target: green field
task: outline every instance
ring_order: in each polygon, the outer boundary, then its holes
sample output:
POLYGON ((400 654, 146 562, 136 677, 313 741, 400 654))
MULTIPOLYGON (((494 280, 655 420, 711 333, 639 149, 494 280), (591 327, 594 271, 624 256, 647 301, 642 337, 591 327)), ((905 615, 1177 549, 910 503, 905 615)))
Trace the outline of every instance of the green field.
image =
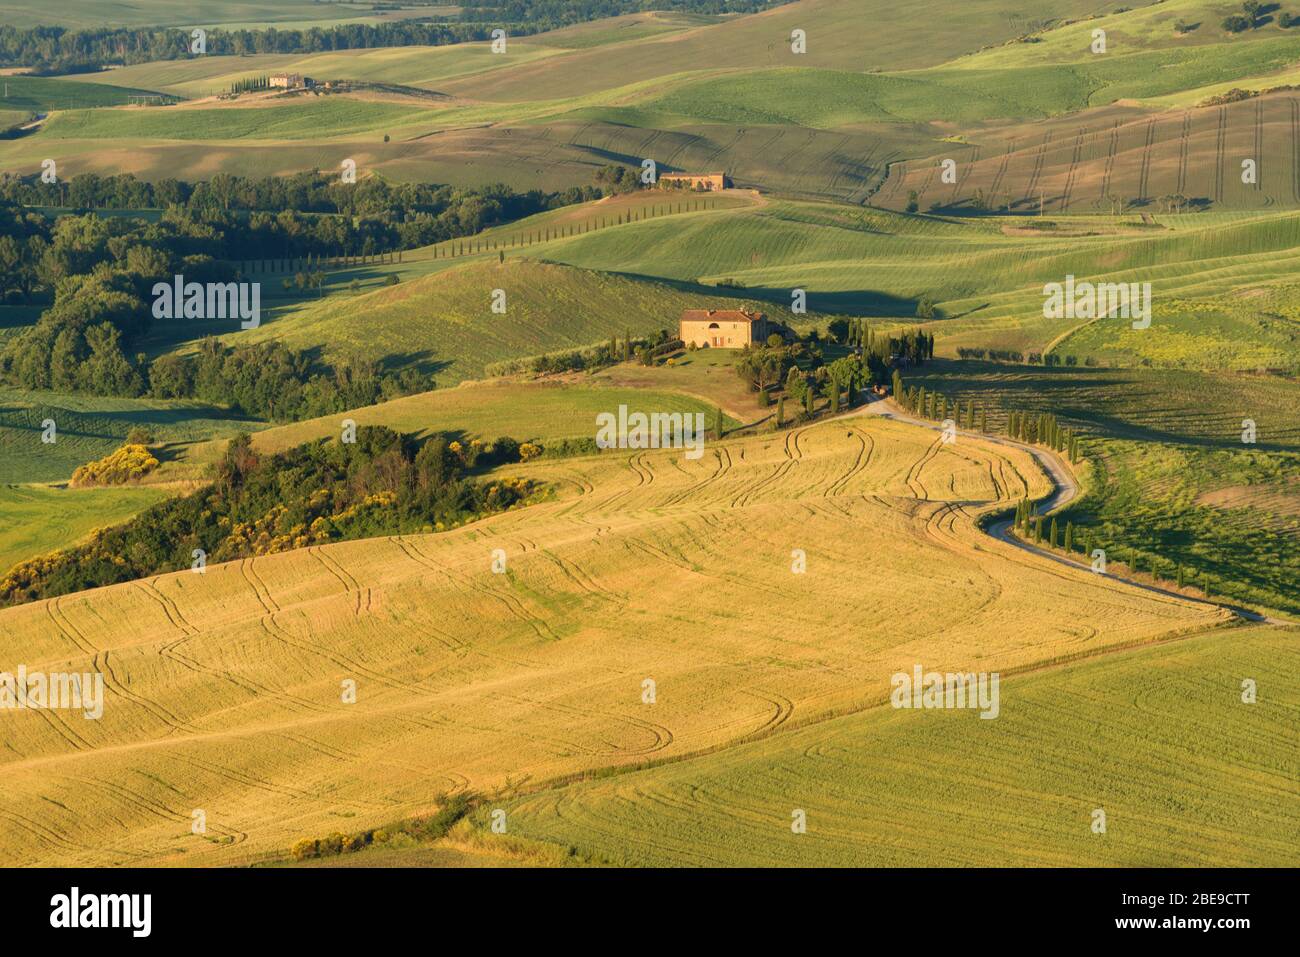
MULTIPOLYGON (((1147 228, 1136 217, 1074 216, 1053 219, 1041 230, 1027 230, 1018 217, 921 217, 825 203, 765 202, 720 197, 709 210, 676 214, 673 194, 648 194, 547 213, 484 233, 482 253, 460 254, 461 240, 407 253, 402 262, 351 267, 330 273, 327 296, 275 307, 259 329, 226 337, 233 342, 276 338, 301 348, 323 343, 327 356, 358 354, 422 366, 454 381, 478 377, 496 360, 607 341, 609 336, 674 328, 680 309, 716 306, 722 300, 758 303, 776 318, 787 318, 792 289, 805 289, 811 315, 844 314, 915 323, 917 302, 927 296, 937 303, 943 318, 929 323, 945 356, 965 347, 1048 351, 1106 365, 1224 370, 1295 369, 1300 328, 1289 278, 1300 264, 1300 212, 1162 214, 1147 228), (1151 328, 1133 331, 1127 319, 1045 319, 1043 285, 1069 275, 1094 281, 1152 283, 1151 328), (503 323, 488 310, 492 289, 504 288, 523 314, 503 323), (640 220, 615 226, 612 222, 635 208, 640 220), (545 229, 575 233, 543 240, 545 229), (389 274, 401 278, 399 286, 385 286, 389 274), (492 243, 507 261, 498 265, 492 243), (346 289, 355 279, 361 295, 346 289)), ((148 349, 188 348, 188 341, 212 330, 179 322, 155 333, 148 349)))
MULTIPOLYGON (((931 296, 947 318, 935 325, 941 351, 951 355, 961 345, 1043 350, 1078 322, 1043 318, 1043 285, 1071 274, 1099 281, 1152 282, 1153 327, 1126 337, 1125 359, 1134 354, 1172 364, 1218 367, 1290 366, 1294 327, 1287 290, 1267 287, 1293 275, 1300 246, 1300 216, 1295 213, 1160 215, 1157 228, 1136 228, 1136 217, 1074 217, 1052 222, 1062 228, 1026 232, 1015 217, 971 219, 915 217, 823 204, 773 202, 764 207, 686 221, 653 220, 569 240, 546 255, 575 266, 679 281, 712 283, 728 278, 744 284, 743 294, 788 303, 791 289, 806 288, 810 310, 912 319, 918 298, 931 296), (1243 297, 1224 297, 1219 305, 1237 314, 1238 327, 1256 330, 1245 340, 1183 299, 1222 295, 1239 287, 1262 288, 1243 297)), ((1088 354, 1087 339, 1071 340, 1058 351, 1088 354)), ((1099 336, 1116 322, 1096 323, 1099 336)), ((1120 354, 1097 344, 1097 354, 1120 354)))
MULTIPOLYGON (((573 376, 565 380, 524 382, 501 379, 466 383, 456 388, 422 393, 332 415, 266 429, 255 434, 252 442, 258 451, 272 453, 338 434, 344 419, 352 419, 359 426, 381 426, 422 438, 437 432, 456 434, 463 440, 479 439, 486 443, 502 436, 543 444, 564 439, 595 439, 597 414, 617 411, 621 404, 633 411, 703 412, 711 429, 716 419, 716 406, 685 395, 667 390, 612 386, 606 381, 573 376)), ((199 465, 214 461, 224 444, 223 440, 195 445, 186 451, 185 463, 199 465)))
POLYGON ((387 360, 392 365, 412 365, 433 373, 442 384, 481 377, 487 366, 500 360, 593 345, 630 334, 643 335, 665 329, 674 335, 682 309, 713 307, 718 299, 702 290, 682 290, 667 284, 509 256, 503 263, 479 260, 394 286, 357 294, 340 293, 275 316, 257 329, 224 337, 231 344, 275 339, 295 348, 322 346, 327 361, 354 355, 387 360), (498 315, 491 309, 494 289, 505 290, 506 314, 498 315))
POLYGON ((140 84, 188 98, 210 96, 229 90, 234 81, 285 70, 324 80, 338 79, 391 84, 433 90, 449 79, 472 76, 487 71, 515 68, 522 63, 556 54, 555 50, 538 44, 532 37, 512 41, 508 56, 494 55, 487 44, 458 44, 438 47, 416 46, 338 51, 307 54, 255 54, 238 57, 208 57, 146 63, 114 69, 104 79, 119 85, 140 84))
POLYGON ((313 139, 324 136, 345 136, 409 122, 426 112, 417 107, 391 103, 379 103, 339 97, 327 97, 300 101, 274 107, 246 108, 233 107, 201 110, 181 107, 102 111, 70 111, 51 118, 45 135, 51 139, 140 139, 150 141, 166 140, 313 139))
POLYGON ((190 442, 258 427, 262 423, 240 420, 219 409, 198 402, 97 397, 0 389, 0 483, 34 483, 66 481, 78 466, 104 456, 121 446, 130 429, 136 426, 147 427, 164 446, 160 459, 168 459, 190 442), (51 444, 42 443, 43 421, 54 420, 56 441, 51 444))
POLYGON ((609 864, 645 866, 1289 866, 1295 859, 1289 835, 1300 825, 1287 771, 1300 759, 1292 729, 1300 711, 1294 630, 1255 628, 1203 635, 1169 645, 1108 656, 1063 669, 1003 678, 999 719, 985 722, 970 712, 897 710, 881 707, 686 761, 488 803, 473 821, 478 843, 545 842, 609 864), (507 837, 487 832, 489 809, 506 810, 507 837), (1258 704, 1240 702, 1242 678, 1253 678, 1261 689, 1258 704), (1106 834, 1091 832, 1092 814, 1099 807, 1106 814, 1106 834), (793 834, 792 810, 806 811, 807 833, 793 834))
POLYGON ((126 105, 129 96, 157 92, 153 90, 104 82, 108 75, 98 75, 92 80, 27 76, 21 75, 0 77, 0 109, 33 113, 43 113, 55 110, 77 110, 126 105))
POLYGON ((1130 366, 1146 360, 1162 366, 1197 365, 1229 369, 1285 369, 1300 372, 1300 287, 1289 284, 1243 290, 1208 299, 1180 299, 1161 304, 1154 312, 1150 329, 1136 330, 1122 321, 1098 321, 1083 326, 1056 344, 1056 353, 1094 356, 1104 362, 1130 366))
POLYGON ((68 548, 97 529, 123 522, 168 494, 154 487, 94 488, 73 489, 65 487, 2 485, 0 489, 0 576, 15 564, 33 557, 68 548))

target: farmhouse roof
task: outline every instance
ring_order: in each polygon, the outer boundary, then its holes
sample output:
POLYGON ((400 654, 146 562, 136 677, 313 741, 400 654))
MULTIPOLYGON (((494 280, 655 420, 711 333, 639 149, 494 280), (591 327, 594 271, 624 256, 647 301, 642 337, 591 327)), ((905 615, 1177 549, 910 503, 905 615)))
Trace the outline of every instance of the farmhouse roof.
POLYGON ((684 310, 681 317, 683 322, 700 321, 757 322, 765 320, 765 315, 760 312, 750 312, 742 310, 684 310))

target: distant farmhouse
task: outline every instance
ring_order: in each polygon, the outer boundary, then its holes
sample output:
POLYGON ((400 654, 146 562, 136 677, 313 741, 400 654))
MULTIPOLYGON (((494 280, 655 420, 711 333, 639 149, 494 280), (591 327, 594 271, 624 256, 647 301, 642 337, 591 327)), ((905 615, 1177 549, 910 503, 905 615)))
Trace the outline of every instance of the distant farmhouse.
POLYGON ((313 87, 314 81, 310 78, 296 73, 272 74, 269 79, 269 87, 289 90, 313 87))
POLYGON ((687 345, 693 343, 698 347, 731 348, 742 348, 747 345, 764 343, 769 335, 777 330, 776 325, 769 322, 763 313, 753 313, 742 310, 684 310, 680 322, 680 339, 687 345))
POLYGON ((665 173, 658 176, 658 182, 663 188, 686 189, 697 191, 715 191, 730 188, 732 184, 730 178, 723 172, 702 174, 680 173, 665 173))

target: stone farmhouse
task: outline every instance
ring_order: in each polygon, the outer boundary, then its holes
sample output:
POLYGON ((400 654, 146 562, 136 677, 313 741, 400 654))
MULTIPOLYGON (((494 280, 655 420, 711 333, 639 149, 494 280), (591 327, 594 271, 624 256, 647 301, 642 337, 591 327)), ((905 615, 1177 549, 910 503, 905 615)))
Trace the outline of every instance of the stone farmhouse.
POLYGON ((764 313, 750 312, 742 310, 684 310, 681 317, 679 338, 688 346, 692 343, 701 348, 742 348, 747 345, 764 343, 769 335, 777 330, 775 324, 769 323, 764 313))
POLYGON ((658 176, 657 181, 661 187, 668 188, 685 189, 695 191, 716 191, 730 188, 732 184, 730 179, 724 172, 699 174, 683 173, 665 173, 658 176))

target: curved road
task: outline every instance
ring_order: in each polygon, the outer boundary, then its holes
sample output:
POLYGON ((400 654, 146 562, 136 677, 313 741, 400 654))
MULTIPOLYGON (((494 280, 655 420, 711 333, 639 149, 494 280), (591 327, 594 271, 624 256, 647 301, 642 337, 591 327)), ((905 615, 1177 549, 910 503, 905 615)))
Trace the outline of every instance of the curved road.
MULTIPOLYGON (((1008 438, 958 429, 958 433, 986 442, 1021 449, 1032 455, 1052 481, 1055 491, 1035 506, 1035 513, 1045 515, 1069 503, 1079 494, 1079 486, 1072 472, 1056 452, 1008 438)), ((1178 591, 1129 579, 1106 572, 1097 574, 1146 591, 1195 603, 1227 609, 1246 621, 1279 625, 1295 625, 1300 623, 1286 619, 1274 618, 1246 608, 1190 596, 1178 591)), ((1010 534, 1013 519, 999 519, 989 526, 986 532, 999 540, 1057 563, 1091 571, 1091 565, 1030 543, 1010 534)), ((934 431, 941 431, 941 426, 933 422, 915 417, 901 410, 890 400, 872 397, 859 411, 927 428, 934 431)))

